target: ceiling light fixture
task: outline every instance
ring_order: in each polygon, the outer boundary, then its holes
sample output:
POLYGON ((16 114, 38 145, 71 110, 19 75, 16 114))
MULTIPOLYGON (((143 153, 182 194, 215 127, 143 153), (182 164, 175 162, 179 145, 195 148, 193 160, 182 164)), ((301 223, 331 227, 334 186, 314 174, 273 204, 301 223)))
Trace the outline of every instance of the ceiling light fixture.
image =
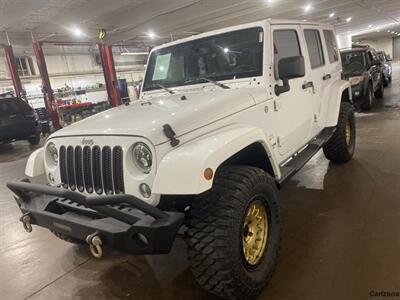
POLYGON ((333 12, 329 14, 329 18, 333 18, 335 16, 335 12, 333 12))
POLYGON ((304 11, 307 12, 308 12, 313 8, 311 3, 307 4, 304 8, 304 11))
POLYGON ((81 29, 80 29, 76 27, 72 27, 74 28, 70 28, 69 31, 73 33, 74 35, 79 37, 84 35, 84 34, 81 29))
POLYGON ((154 32, 150 31, 149 30, 148 34, 147 34, 150 39, 154 39, 156 36, 154 32))
POLYGON ((367 26, 369 27, 367 28, 370 28, 374 25, 371 24, 367 26))
POLYGON ((350 22, 352 19, 352 17, 348 17, 346 20, 346 22, 350 22))

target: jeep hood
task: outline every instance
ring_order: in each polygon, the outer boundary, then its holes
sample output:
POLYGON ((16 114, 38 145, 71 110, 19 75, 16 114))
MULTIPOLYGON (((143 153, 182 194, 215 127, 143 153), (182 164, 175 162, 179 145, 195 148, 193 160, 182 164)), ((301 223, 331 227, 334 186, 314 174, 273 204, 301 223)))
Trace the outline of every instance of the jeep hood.
POLYGON ((219 90, 205 92, 189 93, 181 93, 145 100, 133 101, 129 106, 122 105, 97 114, 66 127, 54 133, 51 138, 67 136, 117 135, 123 135, 142 136, 148 139, 155 145, 168 141, 163 131, 163 124, 169 124, 178 136, 194 130, 252 106, 255 105, 255 101, 251 95, 247 91, 235 89, 219 90))

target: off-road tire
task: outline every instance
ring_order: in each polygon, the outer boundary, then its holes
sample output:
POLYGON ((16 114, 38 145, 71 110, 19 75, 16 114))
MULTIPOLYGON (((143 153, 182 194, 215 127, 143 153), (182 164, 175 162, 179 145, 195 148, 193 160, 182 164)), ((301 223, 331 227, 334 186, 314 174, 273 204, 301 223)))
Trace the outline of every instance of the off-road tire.
POLYGON ((355 148, 356 140, 356 130, 354 113, 352 104, 346 102, 342 102, 340 108, 339 114, 338 121, 335 132, 328 142, 323 146, 323 151, 327 159, 333 162, 338 163, 344 163, 350 160, 353 156, 355 148), (346 128, 347 122, 349 122, 350 128, 350 142, 351 143, 347 144, 346 139, 346 128))
POLYGON ((363 101, 361 105, 361 109, 364 110, 370 110, 372 108, 373 100, 373 95, 372 86, 373 85, 369 84, 367 89, 366 94, 364 97, 363 101))
POLYGON ((374 97, 377 99, 382 99, 384 95, 384 85, 382 81, 379 88, 375 93, 374 91, 374 97))
POLYGON ((40 134, 36 134, 35 136, 28 139, 28 142, 32 145, 38 145, 40 142, 40 134))
POLYGON ((186 232, 186 239, 188 247, 188 256, 194 278, 202 287, 211 293, 227 299, 254 299, 271 278, 277 262, 281 233, 281 218, 276 185, 274 179, 262 169, 245 166, 227 166, 219 169, 214 180, 213 188, 195 199, 185 222, 188 228, 186 232), (260 198, 267 213, 268 227, 266 236, 267 240, 262 253, 256 265, 252 266, 244 259, 242 239, 243 231, 243 223, 247 208, 260 198))
POLYGON ((388 78, 384 77, 383 80, 383 85, 384 87, 388 87, 389 83, 389 76, 388 78))
POLYGON ((63 234, 56 231, 51 231, 55 236, 64 241, 74 244, 78 244, 83 245, 81 244, 86 244, 86 242, 82 240, 77 239, 63 234))

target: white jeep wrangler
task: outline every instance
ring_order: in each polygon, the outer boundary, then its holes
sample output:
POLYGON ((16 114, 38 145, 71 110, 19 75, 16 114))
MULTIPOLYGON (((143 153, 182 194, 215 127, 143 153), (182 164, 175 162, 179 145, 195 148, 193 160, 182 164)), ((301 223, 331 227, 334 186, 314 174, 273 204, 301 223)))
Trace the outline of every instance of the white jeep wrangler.
POLYGON ((168 254, 180 228, 188 244, 188 255, 194 277, 201 286, 210 292, 229 299, 248 299, 256 297, 271 277, 277 261, 281 231, 281 219, 278 189, 316 153, 322 148, 327 158, 336 163, 344 163, 352 158, 355 146, 355 123, 349 82, 341 80, 342 67, 333 29, 328 25, 291 21, 266 20, 201 34, 152 49, 148 62, 140 100, 93 116, 52 134, 44 147, 31 154, 25 172, 31 178, 45 173, 49 185, 32 184, 28 180, 8 183, 8 187, 18 196, 17 201, 23 214, 21 220, 26 230, 31 232, 33 224, 48 228, 60 238, 73 242, 88 242, 93 256, 100 257, 104 247, 132 254, 168 254))

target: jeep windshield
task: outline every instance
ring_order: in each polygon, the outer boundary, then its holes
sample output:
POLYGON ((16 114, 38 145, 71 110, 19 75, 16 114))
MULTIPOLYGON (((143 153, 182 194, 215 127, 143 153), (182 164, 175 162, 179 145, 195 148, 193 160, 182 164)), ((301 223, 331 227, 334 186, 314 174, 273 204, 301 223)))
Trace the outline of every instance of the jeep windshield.
POLYGON ((342 62, 343 68, 343 72, 347 75, 357 75, 363 73, 363 71, 365 71, 367 64, 365 51, 349 51, 347 52, 342 52, 341 55, 342 62))
POLYGON ((151 54, 147 68, 146 75, 143 87, 143 91, 148 91, 157 89, 161 89, 160 85, 167 88, 207 82, 211 81, 217 82, 222 80, 251 77, 262 76, 263 52, 263 30, 260 26, 211 36, 175 45, 157 50, 151 54))

